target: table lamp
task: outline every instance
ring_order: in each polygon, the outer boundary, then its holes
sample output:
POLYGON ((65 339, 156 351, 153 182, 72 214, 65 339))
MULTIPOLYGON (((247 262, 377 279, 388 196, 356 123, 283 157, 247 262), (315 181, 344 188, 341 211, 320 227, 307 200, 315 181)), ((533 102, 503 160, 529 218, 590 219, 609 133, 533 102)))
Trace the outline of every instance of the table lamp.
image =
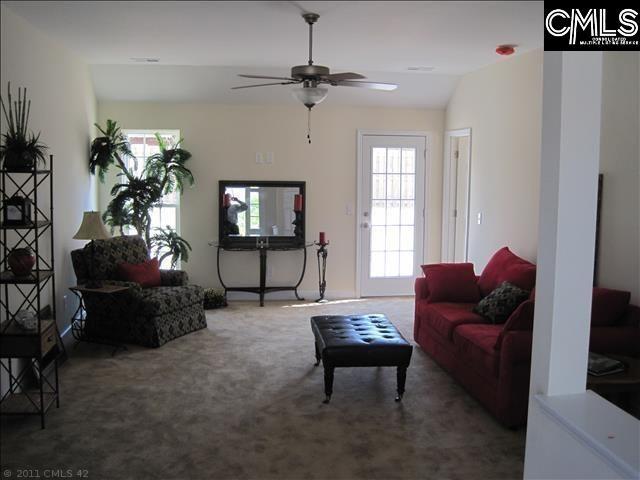
POLYGON ((84 286, 88 288, 101 288, 103 283, 99 280, 94 278, 94 265, 95 245, 94 240, 101 239, 106 239, 110 238, 110 235, 103 223, 99 211, 88 211, 83 213, 83 219, 81 224, 73 239, 82 240, 91 240, 90 245, 91 250, 90 257, 90 269, 89 273, 91 278, 89 280, 84 286))

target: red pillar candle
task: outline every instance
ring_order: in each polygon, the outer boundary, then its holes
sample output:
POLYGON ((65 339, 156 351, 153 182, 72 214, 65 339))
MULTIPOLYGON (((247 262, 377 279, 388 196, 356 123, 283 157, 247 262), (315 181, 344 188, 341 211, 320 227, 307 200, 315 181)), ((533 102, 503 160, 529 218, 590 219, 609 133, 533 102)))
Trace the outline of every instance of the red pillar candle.
POLYGON ((298 212, 302 212, 303 198, 301 194, 295 194, 294 199, 294 211, 298 212))
POLYGON ((231 194, 227 193, 224 194, 223 205, 225 207, 229 207, 231 203, 231 194))
POLYGON ((319 244, 326 244, 326 237, 325 232, 320 232, 319 235, 319 244))

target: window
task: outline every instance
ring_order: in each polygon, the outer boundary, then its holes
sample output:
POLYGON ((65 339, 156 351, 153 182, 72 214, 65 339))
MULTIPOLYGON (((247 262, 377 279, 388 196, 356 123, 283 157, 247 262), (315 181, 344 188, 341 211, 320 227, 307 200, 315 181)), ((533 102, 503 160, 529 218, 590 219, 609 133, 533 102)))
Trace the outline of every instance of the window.
MULTIPOLYGON (((147 158, 159 152, 159 146, 155 134, 156 132, 171 144, 175 144, 180 138, 180 132, 177 130, 125 130, 124 132, 131 146, 131 150, 134 157, 126 160, 127 167, 133 174, 137 176, 141 175, 144 169, 147 158)), ((153 208, 151 214, 151 232, 153 236, 154 228, 165 228, 168 226, 175 230, 180 234, 180 226, 179 207, 180 197, 178 192, 174 192, 170 194, 164 195, 159 205, 153 208)), ((170 258, 166 258, 162 263, 161 268, 170 268, 170 258)), ((125 229, 125 234, 134 234, 137 232, 131 226, 125 229)))

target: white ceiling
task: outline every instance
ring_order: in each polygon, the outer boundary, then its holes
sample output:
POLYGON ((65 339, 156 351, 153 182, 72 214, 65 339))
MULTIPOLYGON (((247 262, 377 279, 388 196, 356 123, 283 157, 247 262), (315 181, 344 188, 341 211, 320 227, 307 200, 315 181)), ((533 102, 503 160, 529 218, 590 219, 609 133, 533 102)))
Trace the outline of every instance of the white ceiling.
POLYGON ((497 44, 517 44, 519 53, 542 47, 543 2, 310 1, 306 2, 266 1, 172 2, 8 1, 3 4, 35 26, 80 55, 91 66, 97 98, 112 100, 201 101, 227 103, 292 103, 290 88, 281 86, 232 91, 229 86, 253 83, 234 77, 236 73, 287 75, 291 66, 307 63, 307 26, 299 15, 304 11, 317 12, 322 16, 314 28, 314 63, 331 67, 332 72, 356 71, 373 80, 399 83, 399 89, 392 93, 346 88, 333 88, 326 103, 392 106, 444 107, 460 75, 504 59, 494 53, 497 44), (134 64, 131 59, 141 57, 160 58, 160 64, 134 64), (430 66, 436 69, 430 73, 406 71, 409 66, 430 66))

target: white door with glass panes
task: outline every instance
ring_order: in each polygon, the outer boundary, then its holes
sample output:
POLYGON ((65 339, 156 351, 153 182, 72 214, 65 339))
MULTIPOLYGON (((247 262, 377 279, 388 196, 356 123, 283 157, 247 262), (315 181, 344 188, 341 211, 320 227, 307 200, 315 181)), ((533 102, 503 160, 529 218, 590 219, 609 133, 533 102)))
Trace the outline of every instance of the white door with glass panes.
POLYGON ((420 266, 423 262, 426 137, 421 136, 361 135, 361 183, 359 217, 360 239, 360 292, 362 296, 412 295, 415 277, 420 274, 420 266))

